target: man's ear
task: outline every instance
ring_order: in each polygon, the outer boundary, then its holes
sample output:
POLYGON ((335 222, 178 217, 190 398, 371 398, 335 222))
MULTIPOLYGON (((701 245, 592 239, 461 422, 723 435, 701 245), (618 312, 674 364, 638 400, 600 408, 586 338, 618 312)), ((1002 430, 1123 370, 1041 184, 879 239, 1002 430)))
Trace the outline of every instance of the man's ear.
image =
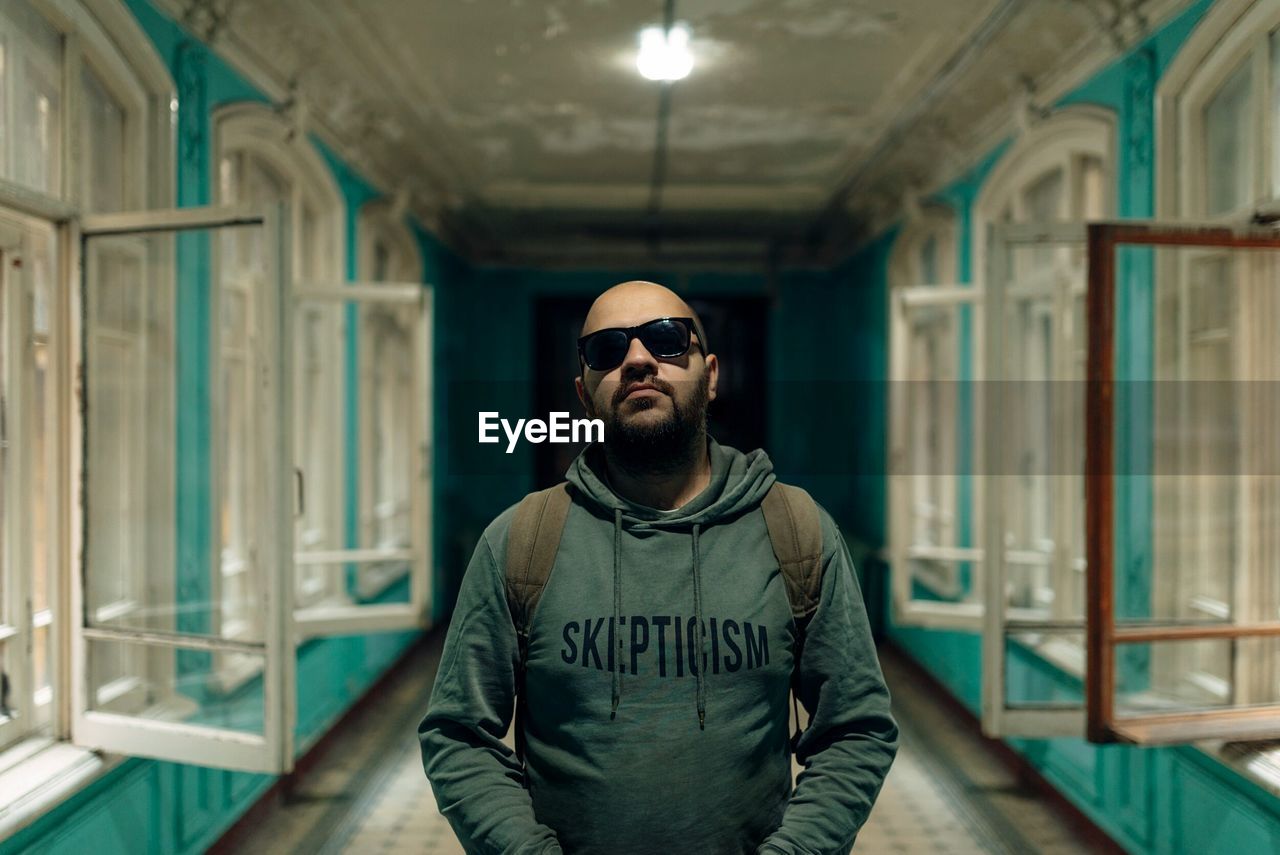
POLYGON ((708 400, 713 400, 716 398, 718 378, 718 359, 713 353, 706 356, 706 369, 708 373, 708 383, 709 395, 708 400))
POLYGON ((586 398, 584 381, 582 375, 574 378, 575 391, 586 413, 590 414, 591 410, 586 398))

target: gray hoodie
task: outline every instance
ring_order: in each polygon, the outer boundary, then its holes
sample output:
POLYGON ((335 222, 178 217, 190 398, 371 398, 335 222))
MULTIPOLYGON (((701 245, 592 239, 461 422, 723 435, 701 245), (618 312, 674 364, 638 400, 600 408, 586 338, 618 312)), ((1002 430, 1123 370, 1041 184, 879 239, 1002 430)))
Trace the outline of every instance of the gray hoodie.
POLYGON ((424 765, 439 806, 468 852, 669 853, 845 853, 865 820, 896 752, 898 735, 848 550, 830 514, 821 509, 824 572, 820 604, 807 627, 799 669, 799 698, 812 717, 796 751, 802 770, 793 792, 788 747, 788 694, 797 629, 759 504, 775 477, 764 450, 743 453, 710 440, 711 478, 706 490, 673 513, 637 505, 618 496, 606 485, 598 446, 588 447, 566 473, 575 490, 555 565, 532 622, 527 675, 524 767, 501 740, 512 720, 518 649, 503 583, 507 534, 516 506, 507 509, 486 529, 466 571, 427 713, 418 728, 424 765))

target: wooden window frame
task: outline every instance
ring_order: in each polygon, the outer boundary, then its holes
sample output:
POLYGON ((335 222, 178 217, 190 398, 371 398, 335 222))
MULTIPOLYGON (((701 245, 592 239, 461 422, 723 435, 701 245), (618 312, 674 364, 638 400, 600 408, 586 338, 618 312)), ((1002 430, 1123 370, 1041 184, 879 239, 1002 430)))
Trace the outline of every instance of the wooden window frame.
POLYGON ((1122 222, 1101 222, 1088 225, 1088 310, 1089 348, 1086 393, 1087 678, 1086 683, 1087 738, 1093 743, 1123 742, 1141 744, 1182 743, 1205 739, 1260 739, 1280 736, 1280 704, 1258 705, 1250 708, 1117 717, 1115 706, 1115 655, 1119 645, 1168 641, 1280 638, 1280 621, 1266 621, 1217 626, 1187 626, 1168 621, 1124 625, 1116 620, 1114 596, 1115 503, 1114 491, 1116 250, 1121 246, 1184 247, 1280 250, 1280 230, 1206 225, 1122 222))

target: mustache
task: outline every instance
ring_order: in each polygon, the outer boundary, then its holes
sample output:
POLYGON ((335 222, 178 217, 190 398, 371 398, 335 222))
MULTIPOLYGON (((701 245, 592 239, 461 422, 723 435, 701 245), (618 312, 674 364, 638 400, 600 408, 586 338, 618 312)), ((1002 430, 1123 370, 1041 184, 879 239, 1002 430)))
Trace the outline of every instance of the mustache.
POLYGON ((612 398, 612 402, 615 406, 623 401, 629 393, 639 386, 651 386, 674 400, 675 396, 673 387, 667 382, 655 377, 626 383, 620 383, 612 398))

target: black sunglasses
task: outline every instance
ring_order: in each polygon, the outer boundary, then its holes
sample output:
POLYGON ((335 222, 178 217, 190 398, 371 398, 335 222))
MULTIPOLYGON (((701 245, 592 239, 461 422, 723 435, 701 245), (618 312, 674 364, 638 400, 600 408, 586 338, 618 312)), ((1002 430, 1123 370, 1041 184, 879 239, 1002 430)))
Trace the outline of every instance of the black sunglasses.
POLYGON ((636 326, 625 328, 605 328, 578 339, 578 354, 590 369, 598 371, 608 371, 620 365, 625 359, 632 339, 638 337, 653 357, 668 359, 683 356, 694 342, 691 335, 697 332, 692 317, 661 317, 636 326))

